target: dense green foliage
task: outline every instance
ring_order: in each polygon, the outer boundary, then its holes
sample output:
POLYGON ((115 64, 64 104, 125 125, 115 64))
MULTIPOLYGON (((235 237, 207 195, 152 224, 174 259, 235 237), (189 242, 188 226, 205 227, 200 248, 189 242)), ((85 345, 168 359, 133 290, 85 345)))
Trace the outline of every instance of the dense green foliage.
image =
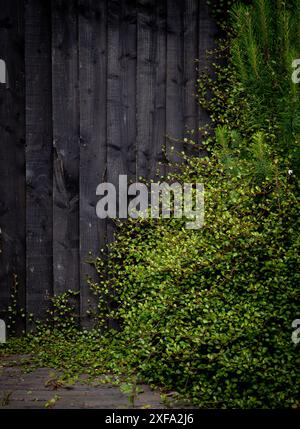
MULTIPOLYGON (((231 18, 229 39, 218 52, 226 55, 227 61, 216 61, 213 78, 203 75, 199 82, 199 102, 210 112, 213 126, 207 129, 205 144, 208 155, 202 158, 185 156, 185 163, 169 178, 180 182, 203 183, 205 187, 205 226, 198 230, 186 230, 184 219, 157 220, 145 219, 128 221, 120 226, 116 242, 109 248, 109 258, 100 256, 95 262, 100 282, 91 285, 99 301, 98 321, 105 333, 77 333, 73 326, 67 326, 68 334, 60 334, 61 326, 25 340, 18 340, 10 346, 15 351, 21 342, 27 351, 34 351, 38 363, 63 368, 70 374, 87 370, 93 375, 105 371, 134 374, 141 380, 168 389, 175 390, 201 407, 299 407, 300 376, 298 371, 299 351, 291 339, 292 321, 300 315, 299 226, 299 152, 300 120, 299 86, 291 82, 291 60, 300 57, 299 35, 300 1, 255 0, 251 6, 234 5, 231 18), (112 320, 118 320, 120 329, 111 329, 112 320)), ((191 139, 188 143, 197 146, 191 139)))

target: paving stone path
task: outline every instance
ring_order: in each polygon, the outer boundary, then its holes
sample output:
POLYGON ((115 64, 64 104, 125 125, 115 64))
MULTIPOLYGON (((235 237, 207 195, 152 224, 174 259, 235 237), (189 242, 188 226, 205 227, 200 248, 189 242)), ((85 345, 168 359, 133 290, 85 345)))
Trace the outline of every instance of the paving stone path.
MULTIPOLYGON (((25 373, 20 368, 21 362, 24 356, 15 356, 8 358, 0 357, 0 409, 42 409, 46 408, 71 409, 112 409, 133 408, 127 396, 121 392, 119 387, 112 384, 103 384, 96 380, 92 384, 84 382, 84 378, 78 382, 71 386, 62 386, 56 385, 56 379, 53 375, 54 371, 46 368, 35 369, 33 372, 25 373)), ((140 387, 141 391, 135 399, 134 408, 167 408, 161 402, 160 394, 151 390, 148 386, 142 385, 140 387)))

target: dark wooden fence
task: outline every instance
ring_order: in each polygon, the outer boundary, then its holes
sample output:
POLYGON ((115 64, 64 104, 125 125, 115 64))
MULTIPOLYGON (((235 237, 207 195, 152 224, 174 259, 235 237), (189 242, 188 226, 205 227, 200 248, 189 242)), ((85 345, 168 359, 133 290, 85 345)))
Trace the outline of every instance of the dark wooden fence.
POLYGON ((126 174, 131 178, 142 176, 153 177, 159 161, 163 159, 162 147, 166 148, 167 157, 173 144, 168 137, 181 140, 187 127, 194 129, 207 118, 197 105, 194 94, 197 74, 195 59, 199 60, 198 68, 203 69, 207 62, 205 50, 212 47, 215 28, 205 0, 52 0, 0 0, 0 58, 6 61, 9 83, 0 85, 0 123, 1 129, 0 154, 0 317, 6 318, 12 293, 16 294, 18 309, 26 309, 28 327, 30 312, 39 318, 44 317, 49 297, 69 289, 80 291, 80 312, 83 323, 87 323, 86 314, 91 298, 85 277, 95 275, 93 268, 86 262, 89 253, 98 254, 100 249, 112 235, 111 223, 97 219, 95 211, 97 185, 104 180, 117 184, 118 174, 126 174))

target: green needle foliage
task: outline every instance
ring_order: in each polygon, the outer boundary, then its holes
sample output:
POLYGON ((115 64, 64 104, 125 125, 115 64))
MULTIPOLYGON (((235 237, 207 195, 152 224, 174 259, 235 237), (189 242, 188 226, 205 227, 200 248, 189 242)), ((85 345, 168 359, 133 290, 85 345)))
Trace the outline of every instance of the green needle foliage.
MULTIPOLYGON (((300 313, 299 278, 299 182, 297 158, 299 151, 299 87, 292 83, 292 60, 299 57, 298 24, 294 18, 295 10, 299 11, 299 0, 286 3, 257 0, 251 6, 235 4, 231 13, 232 34, 219 52, 227 52, 227 61, 216 61, 213 79, 206 74, 199 82, 199 101, 210 112, 214 126, 205 142, 209 157, 186 157, 186 162, 171 179, 183 182, 196 182, 205 184, 205 225, 202 230, 186 231, 183 221, 131 221, 121 227, 116 243, 111 247, 110 260, 97 259, 96 265, 100 278, 99 284, 93 286, 100 297, 100 308, 104 309, 112 287, 117 295, 108 317, 117 319, 121 326, 116 347, 124 362, 149 382, 177 391, 202 407, 264 407, 299 406, 298 398, 300 379, 296 364, 299 354, 291 339, 291 323, 300 313)), ((102 320, 106 324, 107 312, 105 308, 102 320)))

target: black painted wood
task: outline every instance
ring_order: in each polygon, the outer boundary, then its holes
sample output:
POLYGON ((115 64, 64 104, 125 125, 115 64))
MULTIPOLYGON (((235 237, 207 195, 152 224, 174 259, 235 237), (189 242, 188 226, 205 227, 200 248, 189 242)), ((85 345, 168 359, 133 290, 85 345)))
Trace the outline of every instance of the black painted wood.
POLYGON ((137 176, 140 177, 152 178, 156 176, 158 163, 163 161, 163 153, 162 148, 165 148, 166 124, 166 31, 166 1, 157 2, 154 0, 138 0, 137 5, 138 18, 137 25, 137 176))
POLYGON ((156 26, 155 30, 157 34, 155 62, 154 78, 154 102, 153 125, 152 142, 150 151, 151 153, 149 165, 149 177, 157 179, 166 173, 165 163, 166 141, 166 86, 167 70, 166 66, 167 56, 167 37, 166 33, 167 25, 167 0, 162 0, 156 4, 156 14, 155 18, 156 22, 156 26))
MULTIPOLYGON (((12 0, 8 2, 2 2, 0 10, 0 58, 5 61, 7 70, 6 83, 0 84, 0 128, 1 132, 0 149, 0 317, 7 318, 7 310, 13 291, 17 300, 17 306, 20 314, 22 308, 25 308, 25 181, 25 113, 24 62, 24 17, 23 2, 19 0, 12 0)), ((23 320, 18 316, 16 329, 19 331, 24 328, 23 320)))
POLYGON ((198 105, 196 97, 197 67, 196 61, 198 58, 198 34, 199 24, 198 20, 199 8, 199 4, 198 0, 185 0, 185 3, 183 19, 183 46, 184 54, 183 52, 184 75, 184 91, 183 118, 184 124, 187 130, 192 132, 192 135, 196 135, 196 131, 198 126, 198 105))
MULTIPOLYGON (((136 1, 128 0, 121 2, 117 0, 108 1, 107 42, 108 49, 107 56, 108 65, 107 74, 107 181, 115 185, 117 192, 117 198, 119 198, 119 175, 127 175, 128 182, 136 177, 136 68, 137 52, 136 48, 137 26, 136 1)), ((110 219, 108 222, 108 241, 112 242, 114 233, 114 224, 110 219)), ((120 209, 118 203, 116 208, 120 209)), ((122 192, 121 196, 126 195, 122 192)))
POLYGON ((52 197, 53 157, 52 144, 52 92, 51 83, 52 79, 51 60, 51 3, 37 0, 29 0, 26 4, 25 27, 25 60, 26 82, 26 213, 26 238, 27 282, 26 288, 27 306, 27 327, 32 326, 29 320, 31 312, 37 318, 44 317, 49 304, 49 297, 53 295, 53 259, 52 248, 53 242, 52 197))
POLYGON ((95 308, 95 300, 89 288, 88 279, 97 279, 94 267, 90 262, 90 255, 97 256, 104 245, 113 240, 114 226, 111 221, 100 220, 96 217, 97 185, 107 180, 118 187, 119 174, 127 174, 129 182, 142 176, 156 179, 167 170, 158 164, 164 161, 164 148, 168 160, 178 160, 172 155, 171 146, 179 151, 183 149, 182 140, 189 128, 195 130, 209 118, 200 110, 195 98, 195 86, 198 73, 210 65, 205 50, 213 47, 215 27, 205 0, 53 0, 49 2, 37 0, 2 0, 0 14, 0 56, 7 56, 10 82, 10 88, 0 87, 0 120, 1 130, 0 155, 0 225, 1 229, 0 280, 0 318, 7 307, 16 273, 20 286, 18 298, 19 307, 26 305, 30 329, 29 314, 33 313, 39 318, 44 317, 49 303, 49 297, 69 289, 81 291, 79 309, 83 326, 91 324, 87 313, 95 308), (25 65, 26 86, 24 76, 24 61, 25 65))
MULTIPOLYGON (((210 65, 212 61, 212 57, 209 53, 215 46, 215 38, 217 34, 217 29, 215 24, 211 16, 209 7, 208 6, 206 0, 199 0, 199 8, 198 23, 199 27, 198 36, 199 40, 198 45, 198 61, 199 65, 198 69, 200 73, 206 71, 212 72, 210 65)), ((209 120, 208 114, 202 109, 198 106, 199 121, 199 125, 202 126, 206 124, 209 120)))
POLYGON ((53 166, 53 284, 55 296, 68 290, 79 291, 79 103, 78 97, 79 93, 78 78, 78 25, 77 2, 65 0, 52 0, 52 74, 53 138, 54 153, 53 166))
POLYGON ((107 10, 106 1, 81 0, 79 6, 79 75, 80 97, 80 184, 79 189, 80 203, 80 310, 82 323, 88 327, 91 320, 88 312, 93 311, 95 304, 95 299, 91 293, 87 282, 88 278, 96 280, 95 268, 89 263, 90 255, 98 256, 106 241, 106 221, 96 218, 96 206, 97 202, 96 191, 97 185, 106 180, 106 160, 107 156, 106 117, 107 69, 107 10))
POLYGON ((184 2, 181 0, 167 0, 167 79, 166 102, 166 122, 167 148, 166 152, 168 161, 177 161, 181 159, 175 154, 183 149, 182 141, 184 136, 185 123, 184 125, 184 38, 183 40, 184 32, 184 2))

